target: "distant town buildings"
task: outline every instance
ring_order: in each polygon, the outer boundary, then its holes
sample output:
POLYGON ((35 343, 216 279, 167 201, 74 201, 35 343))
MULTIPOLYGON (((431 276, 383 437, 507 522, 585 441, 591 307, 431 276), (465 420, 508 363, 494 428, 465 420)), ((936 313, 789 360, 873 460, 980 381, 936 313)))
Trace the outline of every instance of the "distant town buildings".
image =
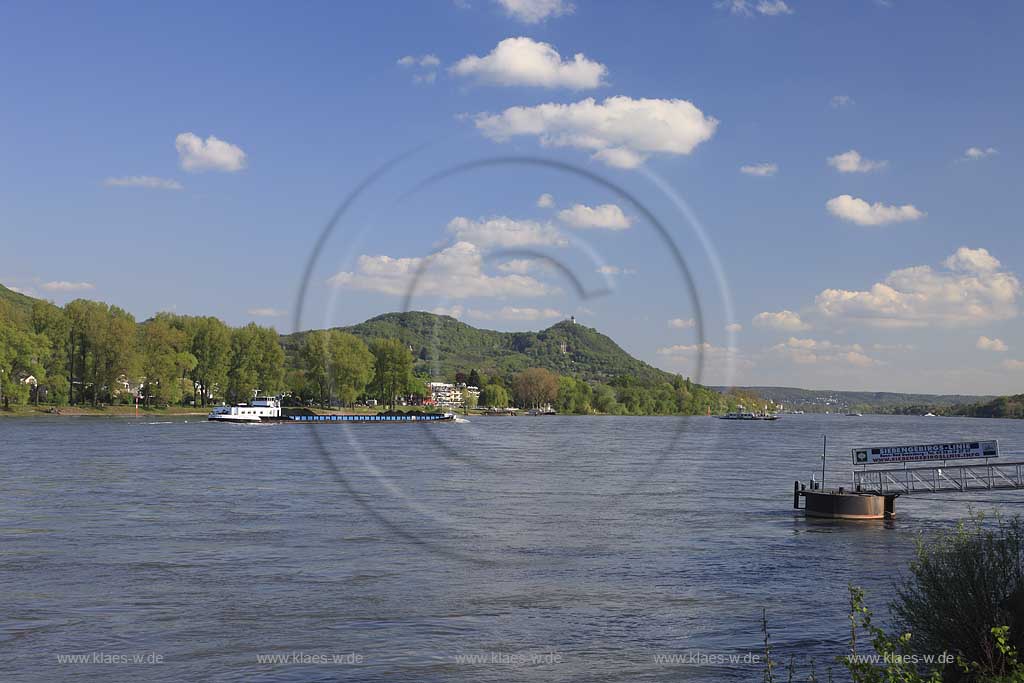
POLYGON ((442 408, 459 408, 465 406, 467 398, 472 395, 475 400, 479 398, 480 391, 478 387, 461 383, 430 382, 426 385, 431 395, 423 403, 430 405, 435 405, 442 408))

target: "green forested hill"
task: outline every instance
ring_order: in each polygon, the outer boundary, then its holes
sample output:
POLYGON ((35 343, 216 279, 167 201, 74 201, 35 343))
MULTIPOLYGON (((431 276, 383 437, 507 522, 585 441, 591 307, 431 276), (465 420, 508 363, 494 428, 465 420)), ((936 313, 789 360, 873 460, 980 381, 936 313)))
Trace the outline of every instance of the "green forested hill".
POLYGON ((1011 418, 1024 419, 1024 394, 998 397, 988 402, 956 406, 949 409, 946 414, 976 417, 1011 418))
MULTIPOLYGON (((396 338, 412 348, 418 367, 435 376, 443 377, 475 368, 486 374, 506 375, 530 367, 542 367, 562 375, 573 376, 586 381, 607 383, 618 377, 630 377, 639 383, 646 385, 672 381, 674 376, 632 357, 611 339, 592 328, 566 321, 562 321, 541 332, 501 332, 475 328, 451 317, 422 312, 384 314, 350 327, 340 328, 367 341, 377 338, 396 338)), ((286 352, 291 356, 301 344, 304 332, 282 337, 286 352)))
POLYGON ((33 304, 36 300, 30 297, 14 291, 0 284, 0 308, 4 308, 17 314, 22 314, 27 315, 31 312, 33 304))

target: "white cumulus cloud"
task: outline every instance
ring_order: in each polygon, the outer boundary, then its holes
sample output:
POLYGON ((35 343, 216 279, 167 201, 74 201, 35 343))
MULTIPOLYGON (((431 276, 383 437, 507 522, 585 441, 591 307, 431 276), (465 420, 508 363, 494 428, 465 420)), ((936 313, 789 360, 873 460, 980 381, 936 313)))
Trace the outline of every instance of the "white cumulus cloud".
POLYGON ((854 99, 848 95, 835 95, 830 100, 830 105, 834 108, 843 108, 851 106, 855 103, 854 99))
POLYGON ((251 308, 247 310, 248 314, 255 317, 281 317, 287 314, 287 311, 270 307, 257 307, 255 308, 251 308))
POLYGON ((509 16, 524 23, 531 24, 539 23, 550 17, 556 17, 572 13, 575 8, 572 4, 563 0, 497 0, 509 16))
POLYGON ((732 333, 737 333, 743 330, 743 326, 738 323, 732 323, 725 326, 725 331, 732 333))
POLYGON ((788 331, 796 331, 808 329, 811 326, 804 322, 799 314, 790 310, 784 310, 776 312, 763 312, 758 314, 752 319, 752 323, 755 327, 781 330, 788 331))
POLYGON ((768 351, 782 356, 794 363, 806 365, 815 364, 826 364, 830 365, 845 364, 861 368, 879 365, 878 361, 865 354, 863 349, 859 344, 843 345, 824 340, 791 337, 786 341, 773 347, 768 351))
POLYGON ((969 147, 964 154, 963 159, 968 160, 977 160, 998 154, 998 150, 993 147, 982 148, 980 147, 969 147))
POLYGON ((451 67, 452 74, 472 78, 479 83, 503 86, 531 86, 547 88, 565 88, 573 90, 581 90, 601 87, 608 68, 599 62, 589 60, 581 53, 575 54, 571 60, 563 60, 560 54, 550 44, 533 40, 527 37, 512 37, 502 40, 487 56, 468 55, 451 67))
POLYGON ((1008 346, 1001 339, 995 338, 991 338, 983 335, 978 338, 976 345, 976 349, 995 352, 1004 352, 1008 351, 1008 346))
POLYGON ((440 59, 432 54, 426 54, 421 56, 407 55, 397 60, 397 65, 405 67, 420 66, 429 68, 433 68, 440 65, 440 59))
POLYGON ((436 81, 437 73, 435 69, 440 66, 441 62, 437 56, 432 54, 425 54, 420 56, 412 55, 406 55, 397 60, 397 64, 402 67, 409 68, 416 67, 418 72, 413 75, 412 79, 415 84, 431 84, 436 81))
POLYGON ((1008 359, 1003 361, 1003 367, 1010 370, 1024 370, 1024 361, 1020 360, 1012 359, 1008 359))
POLYGON ((759 0, 755 3, 754 0, 718 0, 714 5, 720 9, 726 9, 734 15, 747 16, 758 14, 769 16, 774 16, 788 14, 792 14, 793 11, 784 0, 759 0))
POLYGON ((432 309, 432 313, 439 315, 446 315, 458 319, 462 318, 465 312, 463 306, 457 304, 449 307, 439 306, 432 309))
POLYGON ((860 322, 881 327, 920 327, 936 324, 951 326, 977 324, 1013 318, 1018 315, 1016 302, 1021 292, 1020 280, 1012 273, 1003 271, 1000 263, 985 250, 962 247, 943 262, 947 270, 938 270, 926 265, 914 266, 892 271, 883 282, 876 283, 866 290, 825 289, 815 299, 816 311, 826 318, 849 322, 860 322))
POLYGON ((968 273, 990 273, 999 270, 1002 265, 1000 261, 994 257, 984 248, 973 249, 966 247, 960 247, 953 254, 943 261, 943 265, 950 270, 968 273))
POLYGON ((475 125, 482 134, 496 141, 505 141, 514 136, 535 136, 545 146, 575 148, 590 151, 595 158, 609 165, 625 168, 633 168, 641 164, 652 153, 688 155, 701 143, 711 139, 718 125, 717 119, 708 116, 687 100, 639 99, 616 95, 598 103, 593 97, 569 104, 549 103, 532 106, 511 107, 498 114, 481 113, 474 117, 475 125))
POLYGON ((518 220, 503 216, 474 220, 458 215, 450 221, 446 229, 460 241, 469 242, 482 248, 502 247, 507 248, 534 246, 565 246, 568 242, 553 225, 530 220, 518 220))
POLYGON ((40 285, 42 289, 49 291, 60 291, 65 292, 91 290, 95 288, 94 284, 87 282, 57 281, 49 281, 40 285))
POLYGON ((560 311, 553 308, 543 308, 521 307, 506 306, 491 315, 495 318, 506 320, 525 321, 533 321, 567 317, 560 311))
POLYGON ((874 226, 886 224, 919 220, 927 214, 910 204, 900 206, 883 204, 879 202, 871 204, 864 200, 845 194, 829 199, 826 203, 827 210, 834 215, 844 220, 866 226, 874 226))
POLYGON ((759 164, 754 164, 744 165, 740 167, 740 172, 749 175, 766 177, 775 175, 778 170, 778 165, 774 163, 761 163, 759 164))
POLYGON ((613 230, 624 230, 630 228, 632 223, 631 219, 625 215, 621 208, 614 204, 604 204, 593 207, 581 204, 576 204, 569 208, 558 212, 558 218, 565 223, 576 228, 595 228, 613 230))
POLYGON ((676 371, 689 376, 695 376, 700 370, 701 380, 705 382, 713 381, 724 384, 732 384, 737 374, 754 366, 754 362, 742 354, 738 348, 717 346, 707 342, 698 344, 676 345, 658 348, 656 352, 676 371), (703 360, 703 367, 698 367, 698 360, 703 360))
POLYGON ((539 196, 536 202, 536 206, 540 208, 550 208, 556 204, 552 195, 548 193, 544 193, 539 196))
POLYGON ((829 157, 826 162, 841 173, 865 173, 883 168, 889 164, 884 160, 876 161, 863 158, 859 152, 855 150, 849 150, 849 151, 829 157))
POLYGON ((519 274, 492 276, 483 272, 483 258, 479 247, 468 242, 461 241, 428 257, 407 257, 395 258, 384 255, 363 255, 358 258, 355 271, 341 271, 327 280, 331 286, 396 295, 404 295, 410 292, 419 295, 443 295, 453 298, 520 296, 533 297, 551 294, 554 290, 532 277, 519 274))
POLYGON ((175 190, 180 190, 184 188, 178 181, 171 179, 167 179, 151 176, 125 176, 121 177, 110 177, 104 180, 104 185, 111 187, 139 187, 152 189, 175 190))
POLYGON ((222 140, 212 135, 208 136, 205 141, 193 133, 186 132, 178 135, 175 141, 181 167, 188 171, 194 171, 215 170, 229 172, 239 171, 246 167, 247 155, 240 147, 222 140))
POLYGON ((692 318, 685 319, 681 318, 675 318, 668 321, 668 327, 676 329, 685 329, 695 327, 697 322, 692 318))
POLYGON ((759 13, 770 16, 793 13, 792 9, 782 0, 761 0, 756 4, 756 9, 759 13))

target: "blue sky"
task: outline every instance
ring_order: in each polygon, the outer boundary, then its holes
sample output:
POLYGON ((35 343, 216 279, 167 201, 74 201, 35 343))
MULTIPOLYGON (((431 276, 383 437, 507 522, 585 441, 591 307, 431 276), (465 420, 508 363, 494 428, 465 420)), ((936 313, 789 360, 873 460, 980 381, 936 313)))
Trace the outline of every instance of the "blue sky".
POLYGON ((405 292, 413 289, 412 308, 451 312, 472 325, 500 329, 541 329, 570 314, 610 335, 633 354, 666 369, 695 375, 703 354, 703 381, 833 388, 970 393, 1018 393, 1024 376, 1019 208, 1022 93, 1016 42, 1024 12, 1018 3, 747 1, 630 4, 548 0, 439 0, 419 3, 197 4, 6 4, 0 7, 0 151, 0 283, 62 303, 81 295, 121 305, 141 319, 163 309, 292 329, 299 283, 317 236, 342 199, 380 165, 411 152, 357 199, 317 258, 300 326, 347 324, 402 307, 405 292), (468 162, 509 156, 556 161, 571 170, 509 164, 473 169, 419 187, 429 177, 468 162), (646 210, 663 223, 697 283, 692 293, 646 210), (592 174, 637 198, 639 207, 584 174, 592 174))

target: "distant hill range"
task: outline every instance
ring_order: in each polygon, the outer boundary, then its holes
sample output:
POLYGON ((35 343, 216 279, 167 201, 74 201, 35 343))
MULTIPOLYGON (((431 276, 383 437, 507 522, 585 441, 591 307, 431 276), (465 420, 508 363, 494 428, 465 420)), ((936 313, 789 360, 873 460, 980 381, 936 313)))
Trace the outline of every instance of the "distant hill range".
MULTIPOLYGON (((540 332, 502 332, 477 328, 451 317, 424 312, 386 313, 355 325, 336 328, 353 334, 367 342, 381 338, 398 339, 411 348, 417 360, 417 367, 427 370, 433 376, 451 376, 457 371, 467 372, 474 368, 483 373, 504 375, 532 367, 542 367, 557 373, 595 382, 607 383, 619 376, 629 376, 640 384, 649 385, 672 381, 675 376, 634 358, 607 336, 594 329, 569 321, 562 321, 540 332)), ((293 357, 307 332, 281 336, 286 355, 293 357)))
POLYGON ((998 397, 986 402, 974 404, 955 406, 950 407, 947 411, 942 411, 948 414, 975 417, 1010 418, 1020 419, 1024 418, 1024 394, 998 397))
MULTIPOLYGON (((803 410, 807 412, 834 412, 852 410, 892 413, 893 412, 907 412, 907 409, 921 408, 921 413, 934 408, 950 408, 989 401, 996 397, 979 395, 944 395, 884 392, 843 391, 833 390, 814 390, 785 387, 750 386, 738 388, 761 396, 766 399, 782 404, 788 409, 803 410)), ((721 391, 725 387, 711 387, 721 391)))

